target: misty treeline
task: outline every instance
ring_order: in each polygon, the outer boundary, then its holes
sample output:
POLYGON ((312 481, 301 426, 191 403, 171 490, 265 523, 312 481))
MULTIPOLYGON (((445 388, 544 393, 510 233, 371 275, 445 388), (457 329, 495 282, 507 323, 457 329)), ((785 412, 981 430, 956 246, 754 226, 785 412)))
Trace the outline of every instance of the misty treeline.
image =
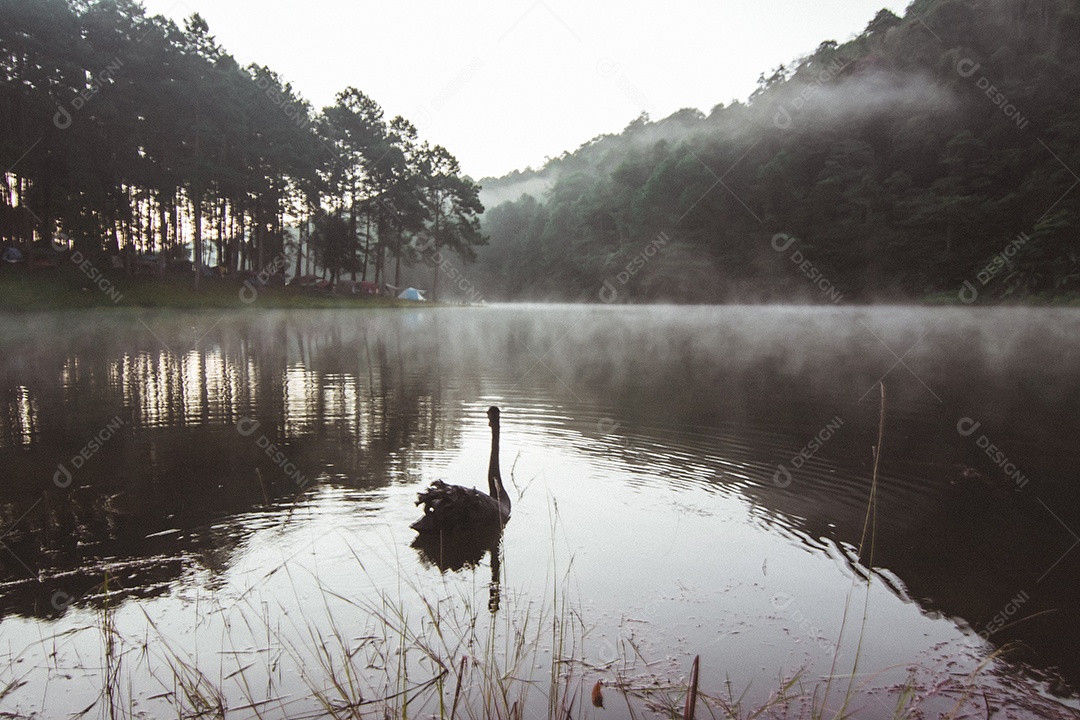
POLYGON ((287 270, 299 274, 317 273, 335 280, 343 276, 396 284, 402 265, 444 248, 470 258, 480 242, 478 186, 460 172, 458 162, 445 148, 418 141, 417 129, 403 117, 387 120, 378 104, 354 87, 339 92, 335 104, 316 113, 289 83, 265 66, 242 67, 214 40, 204 19, 194 14, 181 27, 160 16, 148 16, 134 0, 0 0, 0 125, 0 157, 6 170, 0 181, 0 239, 32 253, 62 236, 86 255, 157 253, 170 260, 194 262, 197 279, 205 262, 233 271, 287 270))
POLYGON ((536 170, 483 182, 487 210, 483 229, 491 238, 477 266, 491 297, 639 301, 710 301, 795 299, 819 302, 917 298, 940 293, 963 299, 1059 293, 1080 289, 1080 245, 1077 238, 1080 170, 1080 20, 1076 4, 1065 0, 916 0, 901 18, 883 9, 859 36, 845 43, 827 41, 792 67, 764 73, 748 102, 717 106, 708 114, 686 109, 655 123, 642 115, 619 134, 602 136, 536 170))

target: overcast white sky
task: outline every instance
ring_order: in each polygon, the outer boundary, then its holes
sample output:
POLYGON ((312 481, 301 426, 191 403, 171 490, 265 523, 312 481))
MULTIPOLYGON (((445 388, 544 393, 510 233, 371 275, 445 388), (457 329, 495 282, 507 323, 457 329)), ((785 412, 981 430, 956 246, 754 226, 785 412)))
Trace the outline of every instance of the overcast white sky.
POLYGON ((760 73, 812 51, 825 39, 846 40, 863 29, 882 6, 902 16, 907 3, 878 0, 725 0, 670 0, 666 2, 588 2, 584 0, 390 0, 380 3, 338 0, 143 0, 148 12, 181 20, 199 11, 219 42, 242 63, 259 62, 278 72, 318 109, 332 102, 336 92, 351 84, 381 103, 388 117, 401 114, 418 125, 422 139, 445 146, 460 159, 464 171, 478 179, 542 163, 602 133, 618 132, 644 109, 656 120, 687 106, 707 112, 717 103, 748 98, 760 73))

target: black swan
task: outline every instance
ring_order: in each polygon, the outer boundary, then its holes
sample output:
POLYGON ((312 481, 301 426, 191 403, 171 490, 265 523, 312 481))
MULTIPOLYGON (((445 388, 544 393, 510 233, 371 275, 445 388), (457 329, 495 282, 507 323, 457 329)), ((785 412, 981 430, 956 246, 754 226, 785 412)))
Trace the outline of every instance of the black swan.
POLYGON ((424 505, 424 515, 410 526, 421 535, 469 534, 478 537, 498 537, 510 516, 511 505, 509 496, 502 483, 499 459, 500 409, 493 406, 487 410, 492 439, 488 473, 489 495, 477 489, 448 484, 437 480, 424 491, 418 494, 416 505, 424 505))

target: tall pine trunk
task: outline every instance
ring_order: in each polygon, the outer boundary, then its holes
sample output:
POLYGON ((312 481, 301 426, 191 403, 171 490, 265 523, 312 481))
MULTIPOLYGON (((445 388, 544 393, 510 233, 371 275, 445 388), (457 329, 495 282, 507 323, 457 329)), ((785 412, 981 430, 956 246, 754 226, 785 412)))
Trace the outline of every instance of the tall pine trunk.
MULTIPOLYGON (((437 262, 433 270, 433 276, 432 287, 429 299, 433 302, 437 300, 437 293, 439 270, 439 266, 437 262)), ((434 245, 435 255, 437 257, 438 247, 437 240, 434 245)))
POLYGON ((201 226, 202 216, 201 191, 202 191, 200 177, 201 173, 200 162, 200 134, 199 130, 200 114, 200 93, 197 88, 195 99, 195 129, 194 150, 195 154, 194 175, 194 191, 192 199, 194 206, 193 248, 195 257, 195 269, 194 290, 199 291, 202 272, 202 230, 201 226))
POLYGON ((395 279, 394 286, 400 288, 401 284, 400 279, 402 244, 401 232, 399 228, 395 236, 395 279))
POLYGON ((194 205, 193 232, 193 243, 195 259, 195 267, 194 290, 199 291, 202 272, 202 206, 198 191, 196 195, 193 201, 194 205))
POLYGON ((370 250, 371 215, 368 211, 365 215, 365 230, 364 247, 362 263, 361 279, 366 282, 367 280, 368 258, 370 250))
MULTIPOLYGON (((433 221, 433 247, 432 260, 438 260, 439 256, 439 240, 441 228, 441 197, 440 202, 436 203, 433 221)), ((434 263, 432 287, 429 299, 434 303, 437 299, 438 278, 440 270, 438 261, 434 263)))

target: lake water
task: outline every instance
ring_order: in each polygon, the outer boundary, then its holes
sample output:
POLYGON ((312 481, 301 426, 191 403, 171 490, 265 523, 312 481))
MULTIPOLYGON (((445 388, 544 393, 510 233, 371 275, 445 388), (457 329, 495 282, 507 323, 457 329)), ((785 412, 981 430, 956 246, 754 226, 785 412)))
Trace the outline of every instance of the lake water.
POLYGON ((1073 716, 1080 679, 1080 534, 1080 350, 1080 313, 1067 309, 493 306, 360 311, 212 313, 90 312, 8 316, 0 321, 0 709, 12 716, 178 717, 347 717, 383 706, 429 716, 452 699, 461 656, 469 656, 462 694, 470 716, 493 715, 492 681, 536 717, 546 715, 553 673, 573 716, 624 717, 679 702, 692 657, 701 656, 700 686, 713 702, 749 710, 774 700, 782 682, 798 677, 778 707, 885 717, 908 686, 925 712, 1009 705, 1016 716, 1073 716), (412 547, 415 494, 434 479, 485 488, 489 405, 502 407, 502 468, 514 501, 493 591, 491 558, 445 572, 412 547), (598 679, 607 687, 603 712, 588 705, 588 691, 598 679), (872 484, 884 384, 884 420, 876 486, 872 484))

